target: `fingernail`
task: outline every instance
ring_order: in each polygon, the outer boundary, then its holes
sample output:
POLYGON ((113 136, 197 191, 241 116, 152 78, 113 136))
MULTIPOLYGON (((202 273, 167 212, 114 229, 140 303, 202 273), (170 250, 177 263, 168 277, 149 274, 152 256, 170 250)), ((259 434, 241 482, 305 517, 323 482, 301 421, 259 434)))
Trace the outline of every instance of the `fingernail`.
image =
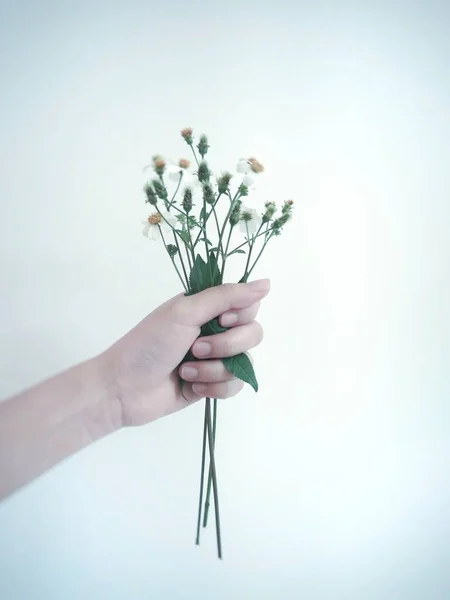
POLYGON ((192 380, 197 378, 198 374, 198 370, 196 368, 189 366, 183 366, 181 371, 181 375, 184 379, 188 380, 192 380))
POLYGON ((221 324, 225 327, 230 326, 234 324, 238 321, 238 314, 234 312, 227 312, 222 315, 220 319, 221 324))
POLYGON ((206 385, 202 383, 196 383, 192 385, 192 388, 195 393, 199 395, 203 395, 206 390, 206 385))
POLYGON ((210 343, 201 341, 197 342, 194 346, 194 354, 198 357, 205 357, 211 354, 212 350, 212 347, 210 343))
POLYGON ((249 285, 251 290, 256 292, 260 292, 269 291, 270 287, 270 280, 268 279, 259 279, 261 280, 256 280, 249 283, 247 284, 249 285))

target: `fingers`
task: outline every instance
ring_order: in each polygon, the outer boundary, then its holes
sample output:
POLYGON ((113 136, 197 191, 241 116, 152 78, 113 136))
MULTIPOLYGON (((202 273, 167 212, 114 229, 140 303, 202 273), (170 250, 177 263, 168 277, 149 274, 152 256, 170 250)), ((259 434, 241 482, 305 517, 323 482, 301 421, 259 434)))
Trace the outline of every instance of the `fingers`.
POLYGON ((179 324, 191 326, 200 326, 223 313, 246 308, 251 306, 266 296, 270 288, 270 282, 267 278, 248 283, 234 284, 228 283, 223 285, 210 288, 192 296, 181 296, 174 307, 174 317, 179 324))
POLYGON ((231 379, 233 380, 216 383, 186 383, 183 387, 183 396, 189 401, 194 401, 204 397, 223 399, 231 397, 237 394, 245 386, 243 381, 236 379, 231 379))
POLYGON ((194 382, 212 383, 219 382, 228 381, 234 378, 234 377, 225 367, 221 360, 208 360, 204 361, 186 362, 179 368, 179 373, 182 378, 187 381, 194 382))
POLYGON ((216 358, 229 357, 246 351, 260 344, 263 338, 263 331, 261 325, 255 320, 250 323, 239 327, 232 328, 225 332, 220 334, 198 338, 191 347, 192 351, 195 357, 200 358, 216 358))
POLYGON ((219 316, 219 321, 220 325, 224 327, 233 327, 250 323, 254 320, 258 312, 260 305, 260 301, 259 301, 249 307, 238 310, 226 312, 219 316))

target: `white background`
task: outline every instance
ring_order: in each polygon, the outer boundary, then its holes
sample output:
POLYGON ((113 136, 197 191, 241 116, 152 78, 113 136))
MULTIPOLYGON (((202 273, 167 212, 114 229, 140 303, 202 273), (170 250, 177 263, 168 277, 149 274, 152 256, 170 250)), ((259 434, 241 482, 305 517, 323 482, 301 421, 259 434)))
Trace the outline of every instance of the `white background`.
POLYGON ((189 125, 210 136, 213 167, 233 169, 237 155, 257 155, 267 170, 253 201, 295 199, 295 220, 267 252, 254 275, 271 277, 273 288, 260 313, 267 336, 255 354, 261 390, 257 396, 248 388, 235 399, 220 404, 218 454, 225 561, 216 560, 213 528, 200 548, 194 546, 202 419, 201 405, 139 429, 124 431, 78 454, 0 506, 0 595, 3 600, 120 600, 169 599, 442 600, 449 598, 449 407, 449 162, 450 138, 449 11, 444 2, 329 3, 315 2, 204 3, 102 2, 2 2, 0 13, 0 109, 1 395, 5 397, 105 348, 165 299, 179 292, 179 284, 162 249, 141 237, 143 167, 156 151, 176 159, 185 149, 178 130, 189 125))

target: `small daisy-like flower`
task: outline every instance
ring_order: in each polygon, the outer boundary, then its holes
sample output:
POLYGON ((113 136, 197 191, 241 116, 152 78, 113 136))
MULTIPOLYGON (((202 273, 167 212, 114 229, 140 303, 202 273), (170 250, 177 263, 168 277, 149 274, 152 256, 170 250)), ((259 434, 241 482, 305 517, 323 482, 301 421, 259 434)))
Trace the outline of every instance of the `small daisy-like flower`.
POLYGON ((237 169, 236 167, 237 172, 242 173, 245 175, 252 173, 258 174, 264 171, 264 166, 255 158, 251 157, 249 158, 241 158, 238 160, 237 169))
POLYGON ((251 235, 257 232, 260 227, 262 222, 262 218, 260 214, 258 214, 256 210, 244 206, 241 210, 240 215, 240 220, 239 225, 241 230, 245 233, 251 235))
POLYGON ((255 181, 255 175, 260 173, 264 171, 264 168, 262 164, 254 158, 240 158, 237 164, 236 171, 243 174, 242 184, 248 189, 252 188, 255 181))
POLYGON ((185 159, 181 159, 177 165, 169 165, 166 171, 169 179, 177 183, 179 182, 181 178, 185 177, 187 173, 187 169, 191 166, 189 161, 185 159))
POLYGON ((170 225, 175 226, 176 221, 173 215, 169 212, 163 213, 153 212, 147 219, 143 221, 144 227, 142 232, 144 236, 148 237, 150 240, 155 241, 159 239, 160 235, 160 228, 163 233, 168 233, 171 229, 170 225))
POLYGON ((189 127, 188 127, 181 130, 181 135, 186 142, 190 145, 193 143, 193 129, 189 127))

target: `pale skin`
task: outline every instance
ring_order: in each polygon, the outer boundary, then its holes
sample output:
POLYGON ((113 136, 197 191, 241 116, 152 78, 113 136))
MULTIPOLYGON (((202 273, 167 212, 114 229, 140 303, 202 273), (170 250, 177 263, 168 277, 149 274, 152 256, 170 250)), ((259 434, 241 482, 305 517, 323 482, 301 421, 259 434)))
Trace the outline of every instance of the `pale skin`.
POLYGON ((193 296, 178 295, 159 307, 102 354, 73 367, 38 385, 0 403, 0 501, 65 459, 98 440, 128 426, 143 425, 188 406, 204 397, 223 398, 234 396, 245 385, 227 372, 220 358, 248 351, 260 343, 263 336, 261 325, 255 320, 260 302, 269 292, 269 280, 261 280, 243 284, 227 284, 206 290, 193 296), (229 328, 226 332, 198 339, 201 325, 218 316, 221 325, 229 328), (190 348, 199 360, 180 364, 190 348), (181 390, 179 383, 179 374, 186 382, 181 390))

